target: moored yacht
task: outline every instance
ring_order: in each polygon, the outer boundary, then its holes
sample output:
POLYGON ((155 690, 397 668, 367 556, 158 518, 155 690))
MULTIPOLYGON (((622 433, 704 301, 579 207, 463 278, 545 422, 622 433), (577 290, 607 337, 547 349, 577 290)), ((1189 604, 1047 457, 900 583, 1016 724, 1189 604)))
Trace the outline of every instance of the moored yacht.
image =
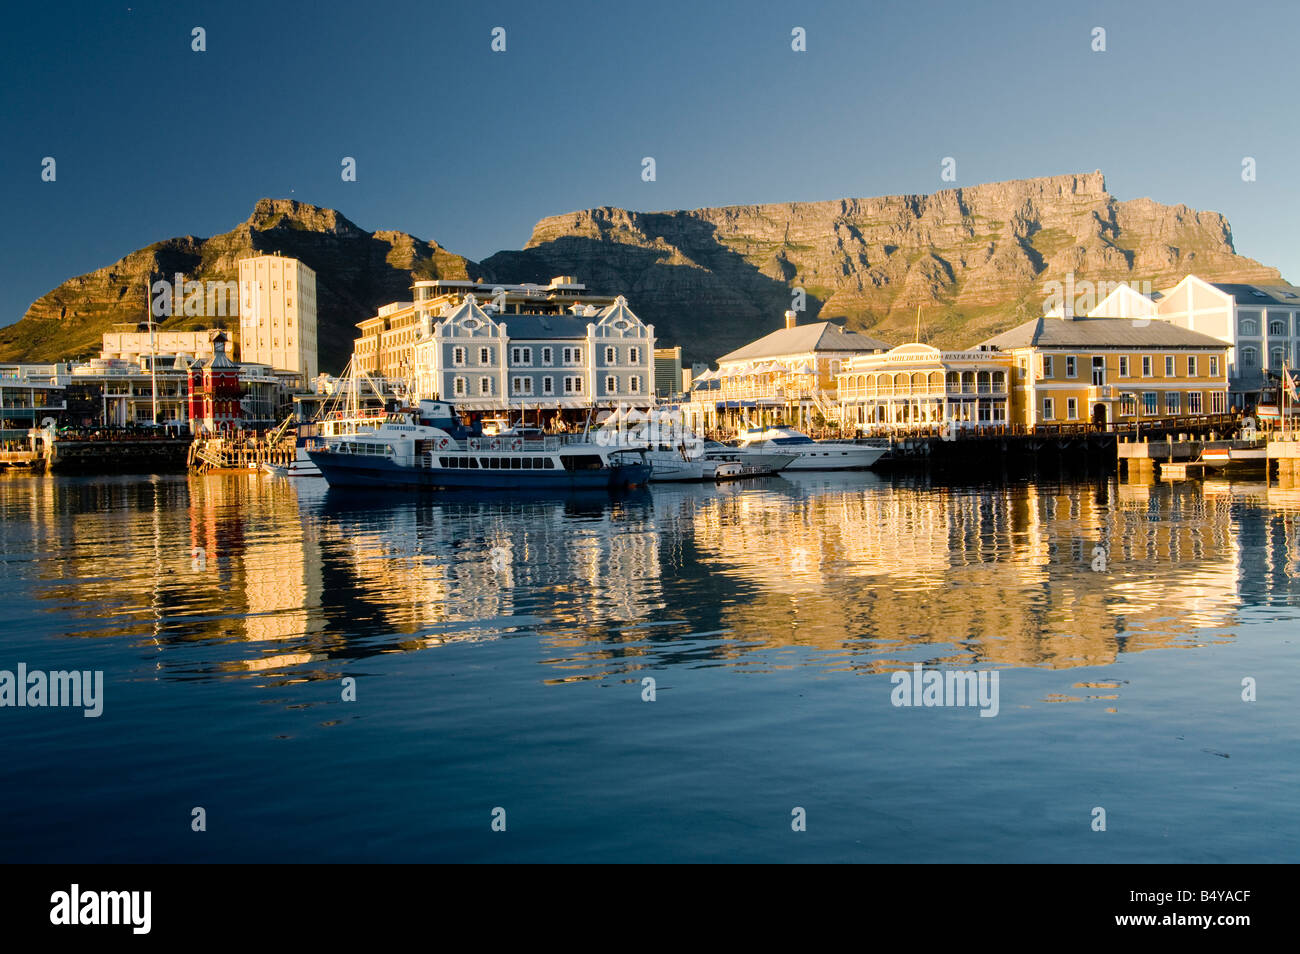
POLYGON ((318 440, 308 446, 308 456, 331 486, 405 488, 441 491, 480 490, 551 492, 584 489, 616 489, 644 484, 652 471, 641 447, 578 440, 567 442, 560 437, 486 436, 463 427, 450 403, 422 400, 417 409, 392 413, 384 423, 374 430, 318 440))
POLYGON ((885 444, 862 444, 846 441, 818 441, 790 427, 770 426, 746 429, 740 432, 738 446, 726 450, 734 459, 745 461, 758 455, 787 454, 795 457, 786 470, 837 470, 870 468, 889 450, 885 444))

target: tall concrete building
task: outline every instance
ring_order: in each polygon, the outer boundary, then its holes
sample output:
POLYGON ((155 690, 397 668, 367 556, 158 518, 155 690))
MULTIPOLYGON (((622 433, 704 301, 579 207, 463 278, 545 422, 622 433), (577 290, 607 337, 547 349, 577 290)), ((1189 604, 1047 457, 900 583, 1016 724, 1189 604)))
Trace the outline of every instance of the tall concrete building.
POLYGON ((275 255, 262 255, 243 259, 239 263, 240 309, 240 362, 266 364, 275 370, 297 372, 303 376, 303 385, 309 385, 317 376, 317 333, 316 278, 314 271, 297 259, 275 255))

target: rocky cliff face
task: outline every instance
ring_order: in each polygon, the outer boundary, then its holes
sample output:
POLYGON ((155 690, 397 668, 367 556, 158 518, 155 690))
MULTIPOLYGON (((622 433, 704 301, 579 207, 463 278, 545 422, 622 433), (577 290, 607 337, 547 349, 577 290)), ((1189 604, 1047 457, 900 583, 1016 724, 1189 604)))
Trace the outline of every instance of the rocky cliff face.
MULTIPOLYGON (((410 284, 418 278, 467 278, 475 265, 437 245, 398 231, 366 232, 335 211, 284 199, 261 199, 248 219, 229 232, 205 240, 191 236, 166 240, 130 254, 114 264, 70 280, 38 299, 20 322, 0 330, 0 361, 42 361, 97 355, 102 335, 113 323, 144 320, 149 281, 182 273, 187 280, 238 281, 238 260, 250 254, 277 252, 300 259, 316 272, 320 368, 339 371, 351 354, 356 322, 373 315, 381 304, 410 298, 410 284)), ((174 317, 162 323, 162 327, 178 328, 220 325, 222 319, 174 317)), ((237 328, 238 318, 225 318, 226 327, 237 328)))
MULTIPOLYGON (((362 230, 337 212, 287 200, 260 200, 248 222, 209 240, 187 237, 157 243, 103 269, 72 279, 36 301, 21 322, 0 330, 0 360, 49 360, 97 353, 100 335, 112 322, 141 320, 149 274, 234 281, 239 256, 272 250, 302 259, 317 272, 321 369, 340 371, 350 353, 357 323, 389 301, 408 300, 414 278, 483 278, 504 283, 547 282, 556 275, 574 275, 594 291, 625 295, 665 344, 683 344, 690 359, 711 359, 781 326, 797 288, 807 295, 801 321, 834 318, 889 341, 911 340, 919 305, 923 339, 943 346, 969 345, 1040 313, 1049 281, 1127 281, 1165 288, 1192 271, 1209 281, 1280 282, 1278 271, 1235 254, 1229 225, 1222 215, 1140 199, 1121 202, 1109 194, 1100 172, 988 184, 921 195, 643 213, 606 207, 549 217, 538 222, 524 250, 498 252, 480 265, 406 233, 362 230)), ((195 319, 172 318, 167 327, 197 326, 195 319)))
POLYGON ((501 252, 483 262, 490 271, 514 281, 543 281, 555 274, 574 274, 593 288, 620 290, 666 342, 682 343, 693 358, 711 358, 781 326, 795 288, 805 289, 808 304, 800 320, 843 318, 848 326, 894 342, 912 339, 919 305, 923 339, 942 345, 967 345, 1041 313, 1046 283, 1074 272, 1075 280, 1149 282, 1156 289, 1175 283, 1190 271, 1215 281, 1279 282, 1279 272, 1235 254, 1228 222, 1221 215, 1146 200, 1118 201, 1107 192, 1101 172, 980 185, 933 194, 646 213, 603 207, 540 220, 523 252, 501 252))

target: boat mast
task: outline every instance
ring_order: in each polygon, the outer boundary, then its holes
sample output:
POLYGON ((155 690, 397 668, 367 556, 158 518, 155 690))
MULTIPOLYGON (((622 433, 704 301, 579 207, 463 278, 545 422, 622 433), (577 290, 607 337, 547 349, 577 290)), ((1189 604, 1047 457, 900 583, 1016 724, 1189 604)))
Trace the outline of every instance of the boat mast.
POLYGON ((156 376, 156 344, 150 295, 151 283, 147 278, 145 287, 146 297, 146 315, 150 336, 150 368, 152 399, 152 423, 156 426, 158 422, 158 410, 156 376))

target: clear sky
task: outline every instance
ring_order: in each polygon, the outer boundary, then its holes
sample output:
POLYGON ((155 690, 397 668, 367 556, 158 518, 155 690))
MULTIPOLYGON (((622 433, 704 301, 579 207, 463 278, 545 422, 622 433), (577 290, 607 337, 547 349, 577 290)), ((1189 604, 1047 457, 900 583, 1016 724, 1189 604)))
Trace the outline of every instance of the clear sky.
POLYGON ((0 326, 19 319, 29 303, 67 278, 109 264, 130 251, 169 236, 219 234, 245 219, 259 196, 289 197, 338 209, 363 228, 402 229, 474 259, 523 244, 541 216, 602 205, 648 210, 937 191, 942 157, 957 159, 957 185, 1102 169, 1112 194, 1220 211, 1230 218, 1237 249, 1300 282, 1296 214, 1300 207, 1300 125, 1296 121, 1300 4, 1293 2, 844 2, 436 2, 173 3, 120 0, 106 3, 41 3, 7 7, 0 45, 0 188, 5 227, 0 233, 0 326), (342 157, 357 159, 357 182, 341 181, 342 157), (56 158, 57 181, 41 182, 41 161, 56 158), (657 181, 641 180, 643 156, 656 158, 657 181), (805 28, 807 52, 791 51, 791 30, 805 28), (1257 181, 1242 182, 1242 159, 1256 159, 1257 181), (1094 26, 1106 29, 1106 52, 1092 51, 1094 26), (490 49, 496 26, 506 28, 506 52, 490 49), (206 52, 191 51, 195 26, 206 30, 206 52))

